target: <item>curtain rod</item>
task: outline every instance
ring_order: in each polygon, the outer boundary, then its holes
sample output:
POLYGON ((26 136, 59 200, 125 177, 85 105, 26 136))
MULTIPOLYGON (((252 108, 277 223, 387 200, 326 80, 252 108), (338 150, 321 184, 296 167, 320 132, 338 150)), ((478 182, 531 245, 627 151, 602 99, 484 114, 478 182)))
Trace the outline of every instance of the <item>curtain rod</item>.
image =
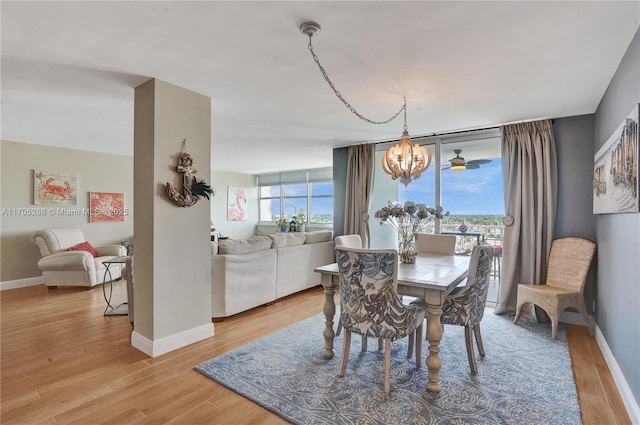
MULTIPOLYGON (((549 118, 542 118, 538 119, 523 121, 516 121, 492 126, 475 128, 460 130, 438 133, 434 133, 425 135, 411 136, 411 139, 445 136, 474 132, 480 131, 500 129, 502 127, 508 125, 518 124, 543 120, 549 118)), ((373 142, 363 142, 358 144, 367 144, 371 143, 375 144, 390 143, 400 140, 399 139, 395 139, 373 142)), ((555 119, 549 119, 553 125, 555 123, 555 119)))

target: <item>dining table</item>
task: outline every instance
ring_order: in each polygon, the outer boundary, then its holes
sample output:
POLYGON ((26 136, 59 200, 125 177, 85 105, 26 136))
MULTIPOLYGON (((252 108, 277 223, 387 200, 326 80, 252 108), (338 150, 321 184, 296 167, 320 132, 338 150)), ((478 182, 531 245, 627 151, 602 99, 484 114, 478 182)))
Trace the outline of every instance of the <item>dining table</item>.
MULTIPOLYGON (((426 385, 427 390, 438 394, 441 390, 439 373, 442 365, 439 346, 443 333, 443 329, 440 321, 443 305, 446 295, 450 292, 466 278, 470 260, 469 256, 431 254, 420 254, 414 264, 399 263, 397 291, 398 295, 404 295, 423 299, 427 306, 426 318, 427 326, 428 351, 426 361, 428 372, 428 377, 426 385)), ((327 359, 334 357, 333 342, 335 337, 334 326, 334 318, 336 310, 334 295, 339 285, 339 271, 336 263, 315 267, 314 271, 321 274, 321 283, 323 287, 325 299, 323 309, 325 317, 325 328, 323 332, 325 343, 323 355, 327 359)))

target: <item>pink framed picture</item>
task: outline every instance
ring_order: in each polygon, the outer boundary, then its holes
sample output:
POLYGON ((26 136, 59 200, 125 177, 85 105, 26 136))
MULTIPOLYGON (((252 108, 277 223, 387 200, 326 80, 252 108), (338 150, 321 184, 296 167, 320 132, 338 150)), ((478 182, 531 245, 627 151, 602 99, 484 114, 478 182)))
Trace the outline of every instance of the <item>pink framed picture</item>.
POLYGON ((127 211, 124 206, 124 193, 92 192, 90 192, 90 222, 123 222, 127 211))

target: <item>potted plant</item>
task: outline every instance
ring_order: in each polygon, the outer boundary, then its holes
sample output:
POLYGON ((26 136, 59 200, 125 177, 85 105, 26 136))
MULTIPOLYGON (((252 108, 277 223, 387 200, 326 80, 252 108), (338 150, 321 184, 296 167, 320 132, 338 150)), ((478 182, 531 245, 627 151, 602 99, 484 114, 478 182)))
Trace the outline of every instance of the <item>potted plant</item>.
POLYGON ((306 221, 306 216, 303 210, 300 210, 299 212, 292 217, 296 224, 297 231, 303 232, 305 231, 306 221))
POLYGON ((283 217, 276 221, 276 226, 279 228, 280 232, 287 232, 287 229, 289 225, 289 220, 284 217, 283 217))

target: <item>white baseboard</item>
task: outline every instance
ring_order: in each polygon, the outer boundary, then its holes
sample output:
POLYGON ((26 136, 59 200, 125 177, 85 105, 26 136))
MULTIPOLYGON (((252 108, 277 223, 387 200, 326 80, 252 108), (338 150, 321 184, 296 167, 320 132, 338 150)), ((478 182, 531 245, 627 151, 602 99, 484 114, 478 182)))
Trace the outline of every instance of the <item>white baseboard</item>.
POLYGON ((609 368, 617 388, 620 394, 628 414, 630 417, 632 424, 640 424, 640 407, 635 399, 623 374, 600 329, 596 323, 595 328, 595 338, 609 368))
POLYGON ((131 337, 131 342, 132 346, 143 352, 151 357, 156 357, 169 352, 210 337, 214 336, 214 326, 212 322, 199 327, 191 329, 181 333, 153 341, 133 331, 131 337))
POLYGON ((44 283, 42 275, 37 277, 27 278, 8 281, 0 282, 0 291, 19 288, 27 287, 32 286, 36 286, 44 283))

